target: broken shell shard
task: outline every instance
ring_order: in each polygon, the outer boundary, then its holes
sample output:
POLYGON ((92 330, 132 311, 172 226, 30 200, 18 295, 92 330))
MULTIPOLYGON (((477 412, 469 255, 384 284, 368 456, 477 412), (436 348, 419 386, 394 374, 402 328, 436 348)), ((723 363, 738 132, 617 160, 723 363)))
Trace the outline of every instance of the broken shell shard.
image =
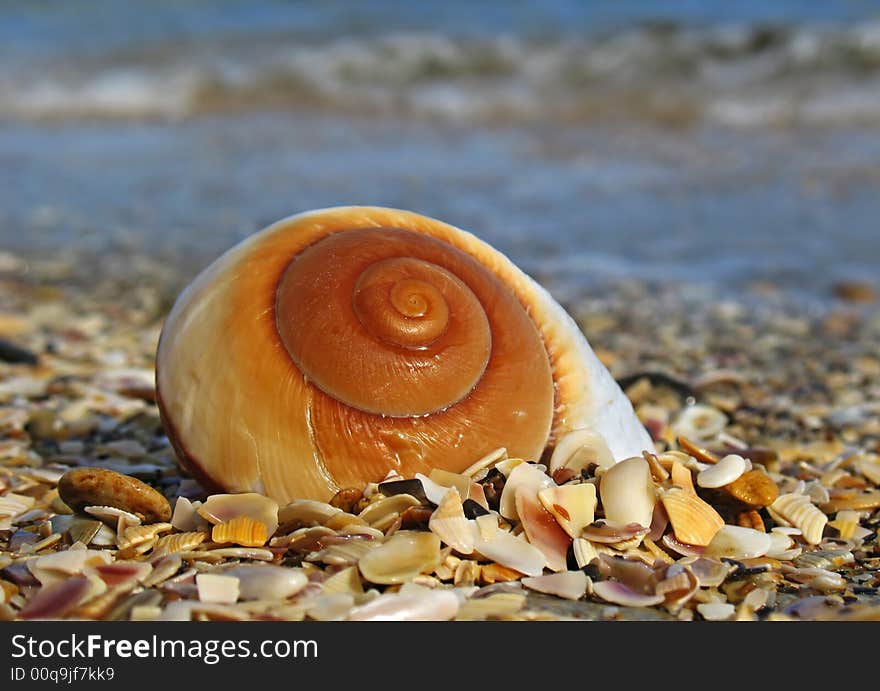
POLYGON ((779 495, 779 489, 774 480, 762 471, 754 469, 744 473, 734 481, 725 486, 724 490, 736 499, 749 506, 756 507, 763 507, 770 506, 779 495))
POLYGON ((477 458, 503 446, 513 458, 536 459, 566 433, 579 428, 600 433, 615 459, 636 455, 654 446, 623 392, 592 350, 579 327, 549 293, 495 249, 468 232, 415 213, 388 208, 348 206, 313 211, 286 218, 242 241, 209 266, 180 294, 163 327, 156 356, 156 396, 165 428, 180 460, 207 488, 230 492, 259 492, 283 503, 302 497, 328 501, 338 489, 382 481, 392 468, 406 478, 438 468, 460 474, 477 458), (231 422, 217 435, 217 419, 231 422))
MULTIPOLYGON (((542 574, 546 561, 545 555, 537 548, 523 539, 500 530, 496 530, 489 539, 484 539, 480 527, 474 526, 475 551, 487 558, 527 576, 537 576, 542 574)), ((481 518, 489 519, 490 515, 481 518)))
POLYGON ((402 583, 424 572, 428 572, 441 562, 440 539, 431 532, 397 531, 387 541, 363 555, 358 562, 358 566, 365 580, 378 584, 391 584, 402 583))
POLYGON ((265 496, 255 493, 243 493, 239 494, 219 494, 211 495, 197 510, 198 514, 213 524, 223 523, 239 517, 248 517, 265 525, 267 533, 270 537, 278 527, 278 517, 279 511, 277 502, 265 496))
POLYGON ((247 516, 238 516, 227 521, 213 526, 211 537, 212 541, 219 543, 232 543, 247 547, 259 547, 265 544, 268 538, 266 525, 247 516))
POLYGON ((745 459, 741 456, 734 454, 729 454, 718 461, 718 463, 709 467, 697 474, 697 485, 704 488, 718 488, 729 484, 735 481, 745 472, 747 468, 745 459))
POLYGON ((650 607, 662 603, 665 599, 664 595, 641 593, 620 582, 607 580, 592 583, 592 592, 600 598, 608 602, 622 606, 637 607, 650 607))
POLYGON ((616 460, 601 435, 591 430, 575 430, 562 437, 556 445, 551 456, 548 467, 551 474, 562 468, 567 468, 577 475, 584 469, 593 464, 601 468, 609 468, 616 460))
POLYGON ((724 524, 724 520, 713 507, 694 494, 676 487, 661 493, 661 501, 667 514, 675 536, 680 542, 696 546, 707 546, 724 524))
POLYGON ((523 585, 536 591, 572 600, 577 600, 584 596, 590 581, 583 571, 567 571, 560 573, 549 574, 533 577, 524 577, 522 581, 523 585))
POLYGON ((607 470, 601 477, 599 492, 607 523, 622 527, 634 522, 646 528, 651 525, 654 505, 656 500, 654 486, 648 463, 642 456, 636 456, 619 462, 607 470))
POLYGON ((516 509, 530 544, 536 547, 544 554, 546 561, 546 566, 553 571, 565 571, 568 551, 573 539, 563 531, 553 516, 538 500, 537 496, 527 487, 521 487, 516 493, 516 509))
POLYGON ((704 557, 743 559, 764 556, 770 549, 773 542, 769 534, 752 529, 724 524, 718 531, 709 543, 704 552, 704 557))
POLYGON ((431 515, 428 524, 429 529, 439 537, 442 542, 448 545, 461 554, 471 554, 474 549, 474 543, 473 530, 470 523, 464 514, 461 498, 457 490, 450 488, 435 510, 431 515))
POLYGON ((541 489, 555 485, 554 481, 534 464, 530 463, 519 463, 511 472, 504 485, 499 504, 499 512, 502 517, 509 519, 518 519, 516 503, 516 498, 520 490, 528 491, 536 496, 541 489))
POLYGON ((583 528, 590 524, 594 521, 597 498, 595 485, 591 483, 565 485, 561 487, 549 487, 539 491, 538 497, 543 506, 553 515, 557 522, 567 534, 573 538, 579 537, 583 528))
POLYGON ((446 621, 454 618, 459 609, 460 603, 456 594, 448 590, 427 590, 426 592, 412 593, 386 593, 365 604, 353 608, 347 618, 353 621, 446 621))
POLYGON ((809 544, 817 544, 821 541, 825 526, 829 517, 811 502, 807 495, 788 493, 779 496, 770 506, 771 515, 775 512, 780 518, 801 530, 804 540, 809 544))
POLYGON ((272 565, 248 564, 243 564, 223 571, 223 575, 236 577, 239 581, 240 599, 245 600, 284 600, 296 594, 306 586, 308 578, 302 569, 291 567, 284 567, 272 565))

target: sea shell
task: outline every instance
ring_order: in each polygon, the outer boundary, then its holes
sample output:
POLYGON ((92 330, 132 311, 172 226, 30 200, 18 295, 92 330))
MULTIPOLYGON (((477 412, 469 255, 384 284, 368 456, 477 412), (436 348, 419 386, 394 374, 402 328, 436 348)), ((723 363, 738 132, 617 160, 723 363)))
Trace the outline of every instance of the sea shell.
POLYGON ((579 474, 581 470, 594 464, 599 467, 605 469, 609 468, 614 464, 615 459, 602 436, 593 430, 580 429, 572 431, 561 437, 556 445, 550 458, 548 468, 551 475, 563 468, 567 468, 575 474, 579 474))
POLYGON ((719 586, 723 583, 727 576, 734 568, 732 564, 715 559, 709 558, 698 558, 689 563, 688 567, 697 578, 702 588, 714 588, 719 586))
POLYGON ((568 551, 573 539, 562 529, 553 516, 541 503, 529 487, 520 487, 516 495, 516 508, 521 522, 530 544, 534 545, 545 555, 546 565, 550 570, 558 572, 566 569, 568 551))
POLYGON ((432 468, 429 474, 429 479, 438 485, 445 487, 455 487, 463 501, 468 496, 470 485, 472 481, 469 475, 461 473, 455 473, 439 468, 432 468))
POLYGON ((633 607, 650 607, 663 603, 665 598, 662 594, 651 594, 639 592, 620 582, 607 580, 592 583, 592 593, 603 600, 622 606, 633 607))
POLYGON ((594 521, 597 498, 595 485, 591 483, 570 484, 559 487, 549 487, 539 491, 538 497, 543 506, 553 515, 557 522, 567 534, 573 538, 579 537, 583 528, 594 521))
POLYGON ((474 535, 470 522, 465 516, 460 495, 454 488, 450 488, 430 517, 428 525, 429 529, 438 536, 443 543, 450 546, 458 553, 467 555, 472 553, 474 549, 474 535))
POLYGON ((423 572, 430 572, 441 560, 439 537, 429 532, 397 531, 386 542, 371 550, 359 560, 358 566, 364 578, 373 584, 389 584, 402 583, 423 572))
POLYGON ((115 528, 118 532, 122 532, 128 527, 141 525, 141 518, 138 516, 126 510, 111 506, 88 506, 83 509, 87 513, 102 521, 111 528, 115 528))
POLYGON ((133 586, 144 581, 153 571, 153 567, 149 562, 141 561, 128 561, 118 560, 112 563, 100 564, 90 568, 109 586, 129 585, 133 586))
POLYGON ((697 485, 703 488, 717 488, 727 485, 736 480, 746 471, 747 465, 745 459, 741 456, 734 454, 729 454, 720 459, 718 463, 700 472, 697 476, 697 485))
POLYGON ((278 514, 278 523, 286 531, 292 530, 302 527, 308 527, 324 525, 333 517, 342 512, 342 510, 325 502, 308 499, 295 499, 279 509, 278 514))
POLYGON ((64 551, 56 552, 42 556, 27 561, 27 568, 44 587, 49 584, 75 574, 81 574, 86 567, 110 563, 111 559, 111 554, 103 550, 79 549, 69 549, 64 551))
POLYGON ((724 524, 716 533, 707 546, 704 553, 704 557, 743 559, 760 557, 765 555, 771 549, 772 543, 771 535, 749 528, 724 524))
POLYGON ((731 619, 735 613, 735 605, 724 602, 709 602, 707 603, 701 603, 697 605, 696 609, 705 620, 712 621, 721 621, 731 619))
POLYGON ((744 473, 734 481, 725 486, 724 490, 736 499, 749 506, 758 508, 771 505, 779 495, 779 489, 775 482, 764 471, 754 469, 744 473))
POLYGON ((680 541, 689 545, 704 546, 709 545, 714 536, 724 524, 724 520, 713 507, 697 496, 679 488, 674 487, 663 492, 660 497, 676 538, 680 541))
POLYGON ((522 584, 532 590, 572 600, 578 600, 584 596, 591 581, 583 571, 567 571, 556 573, 539 576, 522 578, 522 584))
POLYGON ((349 566, 338 571, 322 582, 322 592, 326 593, 339 592, 345 592, 359 596, 364 593, 363 583, 357 566, 349 566))
POLYGON ((155 550, 163 550, 168 553, 173 553, 181 551, 190 550, 198 546, 207 539, 208 533, 201 531, 192 531, 194 532, 177 533, 161 537, 156 544, 155 550))
POLYGON ((421 483, 423 487, 423 492, 430 503, 437 505, 441 502, 449 487, 440 484, 432 480, 427 476, 421 473, 416 473, 415 476, 421 483))
POLYGON ((842 510, 837 512, 834 520, 827 524, 838 531, 838 538, 845 540, 851 539, 855 535, 860 523, 860 516, 857 511, 847 510, 842 510))
POLYGON ((417 594, 411 593, 385 593, 365 604, 353 608, 348 615, 348 620, 359 621, 447 621, 453 619, 459 610, 460 600, 451 590, 436 590, 426 589, 417 594))
POLYGON ((667 570, 666 577, 655 585, 655 594, 664 596, 664 605, 670 612, 675 613, 696 594, 700 587, 699 580, 689 567, 683 567, 675 568, 676 565, 667 570))
POLYGON ((232 543, 248 547, 259 547, 265 544, 268 539, 266 524, 247 516, 237 516, 227 521, 214 525, 211 534, 212 541, 219 543, 232 543))
POLYGON ((118 538, 117 543, 121 550, 128 549, 152 540, 159 534, 172 530, 172 524, 168 523, 155 523, 148 525, 137 525, 126 528, 118 538))
POLYGON ((693 483, 693 476, 690 468, 675 460, 671 465, 670 472, 671 484, 685 491, 690 494, 696 494, 696 490, 693 483))
POLYGON ((543 552, 525 540, 498 529, 489 539, 482 538, 482 531, 476 526, 474 530, 475 544, 475 551, 490 560, 529 576, 537 576, 542 574, 547 560, 543 552))
POLYGON ((467 232, 425 216, 394 209, 352 206, 318 210, 287 218, 245 239, 208 267, 180 295, 163 326, 156 357, 156 395, 163 423, 179 459, 206 488, 234 492, 258 492, 284 503, 299 497, 328 500, 341 488, 381 481, 393 467, 405 478, 438 467, 459 474, 474 458, 504 446, 513 457, 538 460, 546 448, 574 428, 601 433, 616 460, 654 447, 625 395, 590 347, 576 323, 552 297, 499 252, 467 232), (217 420, 227 423, 218 435, 217 420))
POLYGON ((239 587, 239 599, 244 600, 257 600, 261 599, 281 601, 294 596, 304 588, 308 582, 308 578, 302 568, 255 564, 243 564, 223 571, 223 575, 234 577, 238 579, 239 587))
POLYGON ((469 477, 475 478, 482 474, 481 471, 491 467, 500 461, 508 458, 507 449, 504 447, 500 447, 491 451, 476 461, 461 473, 469 477))
POLYGON ((637 523, 631 523, 624 526, 610 525, 600 520, 592 523, 584 528, 580 535, 593 543, 615 545, 635 540, 637 545, 650 529, 637 523))
POLYGON ((583 538, 575 538, 573 542, 573 554, 578 568, 583 568, 588 565, 594 560, 599 559, 599 554, 594 545, 589 541, 583 538))
POLYGON ((239 494, 213 494, 197 509, 198 514, 213 524, 223 523, 235 518, 242 516, 248 517, 265 525, 268 537, 273 535, 278 526, 279 520, 279 508, 277 502, 265 496, 255 493, 243 493, 239 494))
POLYGON ((422 504, 418 499, 408 494, 396 494, 371 503, 358 514, 358 518, 366 522, 371 526, 380 530, 385 530, 408 508, 422 504))
POLYGON ((647 527, 651 525, 654 505, 656 500, 654 486, 648 463, 643 457, 637 456, 620 461, 605 472, 601 477, 599 491, 606 522, 619 527, 634 523, 647 527))
POLYGON ((88 578, 81 576, 74 576, 40 588, 27 602, 18 614, 19 618, 24 620, 47 619, 57 619, 62 618, 70 612, 92 593, 93 584, 88 578))
POLYGON ((520 489, 530 492, 537 498, 538 492, 545 488, 555 486, 554 481, 534 464, 530 463, 521 463, 512 470, 504 485, 499 504, 499 512, 502 517, 513 520, 518 518, 516 503, 517 494, 520 489))
POLYGON ((233 576, 218 574, 201 573, 195 577, 199 600, 206 603, 233 604, 238 600, 239 592, 239 579, 233 576))
POLYGON ((176 501, 170 523, 177 531, 186 532, 200 530, 209 528, 211 524, 197 513, 197 509, 202 503, 198 502, 194 505, 187 497, 179 496, 176 501))
POLYGON ((827 515, 814 505, 806 495, 787 493, 779 496, 770 506, 771 515, 775 514, 786 522, 801 529, 804 540, 809 544, 815 545, 821 541, 824 529, 828 521, 827 515))
POLYGON ((703 404, 695 404, 685 408, 671 424, 672 429, 676 435, 699 440, 710 440, 723 431, 727 423, 727 418, 720 410, 703 404))

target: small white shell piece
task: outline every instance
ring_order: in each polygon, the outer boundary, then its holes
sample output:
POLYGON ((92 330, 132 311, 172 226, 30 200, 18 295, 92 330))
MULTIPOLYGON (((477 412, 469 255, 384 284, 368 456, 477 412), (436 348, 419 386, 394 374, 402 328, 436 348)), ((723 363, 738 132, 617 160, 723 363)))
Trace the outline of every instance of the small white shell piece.
POLYGON ((509 519, 518 519, 516 507, 516 495, 519 488, 532 493, 536 498, 541 489, 555 486, 555 482, 535 465, 528 463, 521 463, 512 470, 504 485, 499 503, 499 512, 502 517, 509 519))
POLYGON ((253 564, 243 564, 224 571, 223 575, 237 578, 239 582, 240 598, 244 600, 284 600, 296 594, 306 586, 308 579, 304 571, 300 568, 253 564))
POLYGON ((563 436, 555 446, 549 462, 549 470, 551 474, 564 467, 578 473, 584 468, 594 463, 600 467, 606 469, 612 466, 615 461, 610 450, 601 435, 592 430, 578 429, 570 432, 563 436))
POLYGON ((529 576, 538 576, 542 574, 545 566, 546 558, 543 552, 523 539, 498 529, 489 540, 483 539, 481 529, 475 525, 474 532, 475 551, 487 558, 507 567, 529 576))
POLYGON ((446 621, 454 618, 460 606, 460 600, 453 590, 437 589, 425 589, 417 592, 384 593, 367 603, 353 608, 349 614, 348 619, 358 621, 446 621))
POLYGON ((672 429, 677 435, 702 441, 711 440, 724 430, 727 423, 727 418, 719 409, 703 404, 695 404, 684 409, 672 424, 672 429))
POLYGON ((773 540, 769 534, 749 528, 725 524, 720 528, 704 551, 704 557, 743 559, 760 557, 766 555, 771 548, 773 540))
POLYGON ((607 523, 617 527, 623 527, 631 523, 636 523, 644 527, 651 526, 656 497, 649 465, 645 459, 639 456, 626 459, 619 462, 606 471, 601 477, 599 492, 607 523))
POLYGON ((567 571, 563 572, 531 577, 522 578, 522 584, 526 587, 536 591, 572 600, 576 600, 584 596, 590 580, 583 571, 567 571))
POLYGON ((198 590, 198 594, 200 602, 224 604, 233 604, 237 601, 239 594, 239 579, 233 576, 217 574, 201 573, 196 576, 196 583, 198 590))
POLYGON ((700 471, 697 476, 697 485, 704 488, 718 488, 730 484, 740 477, 747 470, 747 465, 746 461, 743 457, 736 454, 729 454, 718 461, 716 465, 711 465, 704 470, 700 471))

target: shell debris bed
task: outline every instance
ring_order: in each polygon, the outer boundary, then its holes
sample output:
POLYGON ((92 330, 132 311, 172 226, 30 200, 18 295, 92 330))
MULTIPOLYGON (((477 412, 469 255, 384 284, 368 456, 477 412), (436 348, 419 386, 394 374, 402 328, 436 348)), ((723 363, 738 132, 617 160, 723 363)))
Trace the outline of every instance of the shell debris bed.
POLYGON ((586 296, 571 307, 600 358, 616 377, 653 440, 654 450, 612 472, 602 440, 581 432, 565 442, 556 458, 512 458, 505 451, 475 455, 467 472, 382 478, 364 488, 344 487, 328 501, 277 502, 256 492, 244 497, 209 492, 179 469, 155 401, 153 357, 168 302, 180 283, 145 258, 135 273, 109 271, 97 282, 78 282, 54 266, 33 263, 28 272, 5 274, 0 285, 0 338, 34 354, 33 361, 0 362, 0 620, 40 619, 159 620, 465 620, 620 619, 711 620, 880 620, 880 356, 880 317, 870 308, 833 304, 823 311, 803 312, 780 300, 757 310, 678 289, 631 283, 586 296))

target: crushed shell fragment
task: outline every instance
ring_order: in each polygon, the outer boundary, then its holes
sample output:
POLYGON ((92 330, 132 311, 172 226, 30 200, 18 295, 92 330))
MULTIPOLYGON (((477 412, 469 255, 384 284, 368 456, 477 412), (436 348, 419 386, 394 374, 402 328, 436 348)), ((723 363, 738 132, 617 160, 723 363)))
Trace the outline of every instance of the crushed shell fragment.
POLYGON ((542 489, 538 493, 538 498, 545 509, 551 513, 559 525, 570 537, 575 538, 579 537, 583 529, 594 521, 597 498, 595 485, 591 483, 580 483, 542 489))
POLYGON ((753 529, 725 524, 718 531, 707 546, 704 552, 704 557, 743 559, 760 557, 766 555, 772 546, 772 539, 770 535, 753 529))
POLYGON ((576 474, 593 464, 604 469, 610 468, 616 462, 610 450, 601 435, 591 430, 582 429, 572 431, 564 435, 557 443, 551 455, 548 468, 551 475, 562 468, 567 468, 576 474))
POLYGON ((583 571, 566 571, 563 572, 523 578, 522 582, 524 586, 536 591, 576 601, 585 595, 590 580, 583 571))
POLYGON ((633 523, 646 527, 651 525, 656 496, 649 465, 643 457, 639 456, 622 460, 611 467, 601 476, 599 494, 607 523, 620 527, 633 523))
POLYGON ((384 585, 402 583, 424 572, 428 572, 441 562, 440 539, 431 532, 396 531, 387 541, 363 555, 358 562, 358 566, 364 578, 370 582, 384 585))
POLYGON ((727 485, 736 480, 745 472, 747 467, 745 459, 741 456, 734 454, 730 454, 723 457, 715 464, 698 473, 696 480, 699 487, 706 488, 718 488, 727 485))
POLYGON ((811 502, 807 495, 788 493, 779 496, 770 506, 770 510, 778 515, 785 521, 801 530, 804 540, 809 544, 816 545, 821 541, 824 529, 828 521, 827 515, 811 502))
POLYGON ((265 544, 268 538, 266 525, 260 521, 256 521, 248 516, 242 515, 221 523, 214 525, 211 534, 212 541, 219 543, 232 543, 247 547, 259 547, 265 544))
POLYGON ((444 544, 448 545, 460 554, 469 555, 475 550, 474 535, 471 523, 465 516, 462 505, 462 500, 457 490, 450 488, 431 515, 428 524, 429 530, 436 534, 444 544))
POLYGON ((681 542, 689 545, 702 546, 707 546, 724 524, 724 520, 713 507, 697 496, 679 488, 674 487, 661 494, 661 501, 666 512, 676 538, 681 542))

